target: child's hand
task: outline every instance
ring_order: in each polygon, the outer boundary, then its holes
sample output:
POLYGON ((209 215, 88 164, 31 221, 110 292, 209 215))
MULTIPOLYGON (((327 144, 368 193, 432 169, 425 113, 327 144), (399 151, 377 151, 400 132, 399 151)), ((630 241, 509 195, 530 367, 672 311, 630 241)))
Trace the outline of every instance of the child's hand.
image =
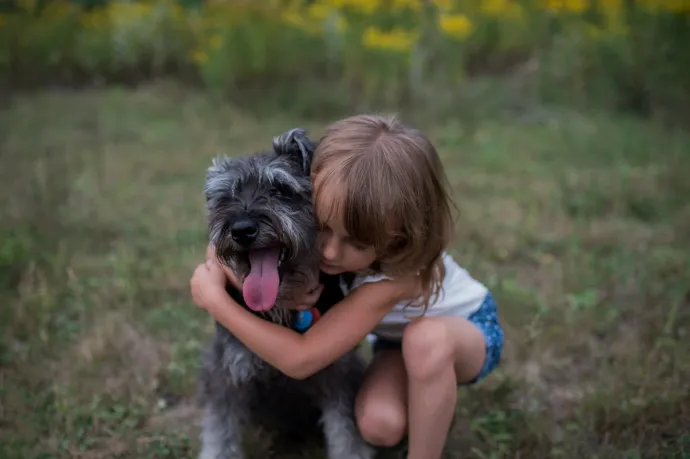
POLYGON ((228 296, 225 289, 227 280, 226 275, 219 263, 214 259, 209 259, 204 263, 197 266, 190 280, 190 289, 194 303, 199 307, 209 311, 218 305, 223 304, 223 300, 228 296))
POLYGON ((217 262, 219 266, 223 269, 228 280, 232 285, 238 289, 242 290, 242 282, 232 271, 229 267, 225 266, 217 260, 215 249, 213 245, 209 244, 207 248, 206 255, 207 260, 213 260, 217 262))

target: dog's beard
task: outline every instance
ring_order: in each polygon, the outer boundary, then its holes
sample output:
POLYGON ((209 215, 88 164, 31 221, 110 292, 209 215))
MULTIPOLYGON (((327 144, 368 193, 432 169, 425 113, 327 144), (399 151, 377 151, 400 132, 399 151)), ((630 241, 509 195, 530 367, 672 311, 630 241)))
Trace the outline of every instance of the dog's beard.
POLYGON ((241 283, 240 289, 244 302, 249 309, 260 314, 267 319, 275 323, 289 325, 290 312, 286 302, 281 297, 282 277, 282 273, 278 271, 278 282, 276 296, 275 300, 264 310, 258 310, 252 307, 249 300, 247 280, 250 276, 252 271, 248 252, 241 252, 243 253, 225 251, 222 255, 218 254, 218 260, 225 266, 229 268, 241 283))
POLYGON ((225 265, 230 267, 234 273, 243 279, 242 293, 246 304, 250 309, 256 312, 266 312, 273 307, 277 300, 281 280, 279 270, 286 253, 284 249, 285 243, 277 238, 275 229, 262 224, 259 232, 261 236, 252 242, 241 245, 234 242, 227 222, 238 218, 232 215, 227 216, 220 212, 221 218, 215 220, 211 225, 211 239, 214 240, 218 257, 225 265))

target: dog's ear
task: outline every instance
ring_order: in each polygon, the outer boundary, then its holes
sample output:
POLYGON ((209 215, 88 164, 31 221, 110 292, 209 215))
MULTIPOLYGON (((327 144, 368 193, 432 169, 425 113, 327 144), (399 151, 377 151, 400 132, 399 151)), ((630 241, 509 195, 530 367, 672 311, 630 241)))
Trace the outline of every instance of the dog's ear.
POLYGON ((278 136, 274 137, 273 142, 274 151, 279 155, 283 155, 290 156, 300 164, 304 173, 309 176, 313 156, 316 145, 308 136, 306 130, 302 128, 295 128, 284 133, 278 136))
POLYGON ((209 179, 220 174, 224 174, 231 170, 232 166, 232 160, 226 155, 218 155, 212 159, 212 164, 207 170, 206 178, 209 179))
POLYGON ((212 159, 212 165, 206 170, 206 179, 204 189, 207 201, 214 195, 220 193, 231 185, 231 177, 228 173, 233 169, 232 164, 232 160, 226 155, 220 155, 212 159))

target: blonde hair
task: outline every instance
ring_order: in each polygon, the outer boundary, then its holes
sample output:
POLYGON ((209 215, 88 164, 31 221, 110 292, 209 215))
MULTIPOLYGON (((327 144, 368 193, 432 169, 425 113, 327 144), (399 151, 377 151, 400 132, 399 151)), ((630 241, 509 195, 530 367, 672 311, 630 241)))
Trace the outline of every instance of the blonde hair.
POLYGON ((447 180, 438 153, 429 139, 418 130, 405 126, 394 117, 371 115, 357 115, 332 123, 326 130, 315 151, 311 172, 314 185, 314 200, 317 205, 317 214, 326 221, 335 215, 342 215, 344 227, 351 239, 360 244, 373 247, 378 261, 370 269, 393 277, 419 273, 422 285, 424 313, 432 296, 439 293, 444 274, 442 254, 449 244, 453 231, 452 201, 447 180), (337 197, 323 203, 325 184, 338 186, 337 197))

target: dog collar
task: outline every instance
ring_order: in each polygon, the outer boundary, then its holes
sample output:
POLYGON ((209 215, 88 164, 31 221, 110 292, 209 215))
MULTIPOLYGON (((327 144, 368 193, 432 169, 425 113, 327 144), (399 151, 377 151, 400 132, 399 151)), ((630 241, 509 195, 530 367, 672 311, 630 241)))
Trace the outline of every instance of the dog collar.
POLYGON ((293 313, 292 327, 296 330, 301 332, 305 331, 318 321, 321 315, 320 311, 316 308, 311 308, 307 310, 297 311, 293 313))

